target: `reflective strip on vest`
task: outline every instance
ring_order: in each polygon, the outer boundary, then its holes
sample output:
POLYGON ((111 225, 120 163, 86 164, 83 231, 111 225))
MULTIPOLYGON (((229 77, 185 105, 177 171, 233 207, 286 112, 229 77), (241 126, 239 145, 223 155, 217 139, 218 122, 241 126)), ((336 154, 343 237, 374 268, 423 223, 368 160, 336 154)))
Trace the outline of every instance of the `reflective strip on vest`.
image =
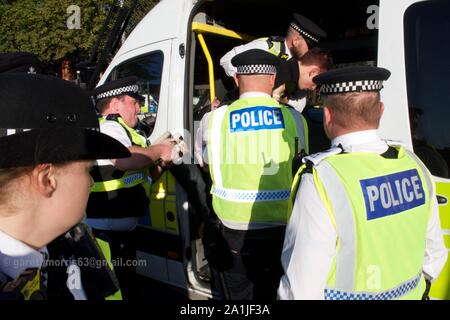
POLYGON ((355 223, 353 214, 349 214, 353 211, 350 199, 339 178, 336 172, 329 163, 323 161, 316 168, 319 178, 326 190, 333 190, 333 192, 328 192, 327 195, 335 216, 336 222, 339 227, 337 231, 341 242, 345 244, 336 258, 336 287, 346 291, 352 291, 354 287, 354 278, 356 263, 356 246, 355 223))
POLYGON ((215 187, 212 193, 216 196, 222 199, 230 201, 239 202, 256 202, 279 201, 284 201, 289 199, 290 194, 290 190, 259 191, 257 189, 256 191, 234 190, 215 187))
POLYGON ((357 292, 350 292, 332 289, 325 289, 325 300, 388 300, 397 299, 409 293, 417 288, 422 277, 422 271, 414 279, 409 280, 404 283, 393 289, 377 293, 357 292))
MULTIPOLYGON (((421 169, 427 185, 430 195, 430 199, 434 199, 436 196, 436 187, 431 175, 430 175, 428 170, 421 160, 412 152, 408 150, 404 149, 406 153, 407 154, 413 159, 414 159, 421 169)), ((430 216, 432 212, 432 209, 430 206, 430 216)))
POLYGON ((108 192, 120 189, 127 188, 131 188, 147 181, 146 176, 142 173, 139 172, 137 173, 125 176, 122 178, 108 181, 96 182, 91 189, 91 192, 108 192))
POLYGON ((221 128, 224 116, 225 116, 227 109, 225 106, 215 110, 212 114, 212 121, 210 121, 209 133, 210 135, 209 139, 211 142, 213 138, 212 136, 213 128, 219 128, 219 130, 214 130, 218 137, 214 137, 214 143, 210 144, 208 148, 210 164, 213 174, 212 176, 214 185, 218 188, 222 188, 223 186, 221 170, 220 168, 221 164, 221 154, 220 150, 221 148, 222 132, 221 128))

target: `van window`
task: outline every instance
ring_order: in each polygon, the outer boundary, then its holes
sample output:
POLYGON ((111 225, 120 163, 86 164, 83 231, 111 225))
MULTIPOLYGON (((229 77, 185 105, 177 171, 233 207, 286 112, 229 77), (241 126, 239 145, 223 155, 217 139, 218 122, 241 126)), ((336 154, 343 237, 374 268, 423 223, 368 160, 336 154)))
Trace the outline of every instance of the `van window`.
POLYGON ((156 51, 125 62, 116 67, 111 73, 111 75, 107 81, 109 81, 131 76, 135 76, 138 78, 139 94, 145 99, 141 107, 140 119, 146 118, 145 122, 149 127, 149 131, 145 133, 148 137, 153 130, 158 110, 163 64, 163 53, 160 51, 156 51))
POLYGON ((409 111, 414 150, 427 166, 433 175, 444 178, 449 178, 450 150, 450 135, 448 130, 450 118, 450 43, 447 38, 450 31, 450 3, 446 1, 429 1, 413 4, 407 11, 404 18, 405 30, 405 53, 409 111))

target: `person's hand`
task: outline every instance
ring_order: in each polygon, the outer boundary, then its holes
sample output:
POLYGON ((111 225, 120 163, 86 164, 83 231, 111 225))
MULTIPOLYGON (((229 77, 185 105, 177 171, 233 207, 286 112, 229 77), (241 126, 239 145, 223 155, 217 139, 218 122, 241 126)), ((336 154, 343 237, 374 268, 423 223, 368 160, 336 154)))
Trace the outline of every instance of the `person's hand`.
POLYGON ((164 144, 162 145, 172 146, 172 147, 177 144, 177 143, 176 139, 171 136, 169 137, 164 139, 159 142, 158 144, 164 144))
POLYGON ((285 93, 286 87, 286 86, 284 83, 277 88, 274 89, 272 95, 273 99, 277 100, 278 102, 287 104, 289 100, 285 93))
POLYGON ((174 144, 171 143, 167 141, 164 144, 163 142, 159 144, 160 151, 160 155, 158 163, 159 167, 160 165, 163 169, 167 169, 172 165, 174 157, 174 144))
POLYGON ((215 97, 211 104, 211 111, 213 111, 217 109, 220 105, 221 101, 216 97, 215 97))
POLYGON ((164 170, 160 165, 156 165, 150 169, 150 175, 153 181, 157 181, 162 175, 164 171, 164 170))
POLYGON ((283 84, 273 90, 273 92, 272 96, 274 100, 280 101, 285 91, 285 84, 283 84))

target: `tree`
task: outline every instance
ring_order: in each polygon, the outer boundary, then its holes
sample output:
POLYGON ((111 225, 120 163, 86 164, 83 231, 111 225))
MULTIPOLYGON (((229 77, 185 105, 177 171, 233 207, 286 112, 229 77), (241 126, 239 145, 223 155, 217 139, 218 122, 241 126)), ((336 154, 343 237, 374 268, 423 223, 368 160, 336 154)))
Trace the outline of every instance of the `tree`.
MULTIPOLYGON (((79 60, 87 58, 94 43, 99 30, 106 15, 104 4, 97 0, 17 0, 0 2, 0 52, 25 51, 35 53, 43 62, 58 62, 65 58, 79 60), (80 29, 68 29, 67 22, 72 13, 67 13, 67 8, 71 5, 77 5, 80 9, 80 29)), ((106 3, 112 2, 107 0, 106 3)))

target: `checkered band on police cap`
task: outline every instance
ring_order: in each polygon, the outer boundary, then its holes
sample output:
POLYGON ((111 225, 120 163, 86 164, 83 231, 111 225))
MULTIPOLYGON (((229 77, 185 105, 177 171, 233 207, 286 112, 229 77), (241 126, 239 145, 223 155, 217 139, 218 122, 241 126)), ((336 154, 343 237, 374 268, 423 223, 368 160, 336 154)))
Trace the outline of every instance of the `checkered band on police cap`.
POLYGON ((379 80, 365 80, 361 81, 355 81, 327 84, 322 85, 320 91, 321 94, 335 94, 342 93, 359 92, 376 91, 380 91, 383 87, 383 81, 379 80))
POLYGON ((276 66, 272 65, 264 64, 253 64, 251 65, 241 65, 237 66, 237 74, 276 74, 277 70, 276 66))
POLYGON ((137 94, 139 89, 138 85, 130 85, 118 88, 104 92, 101 93, 95 96, 97 100, 114 97, 122 95, 127 95, 125 94, 132 93, 137 94))
POLYGON ((319 41, 319 39, 318 39, 309 33, 307 32, 295 23, 293 21, 290 25, 291 27, 302 35, 306 37, 316 43, 320 42, 319 41))

